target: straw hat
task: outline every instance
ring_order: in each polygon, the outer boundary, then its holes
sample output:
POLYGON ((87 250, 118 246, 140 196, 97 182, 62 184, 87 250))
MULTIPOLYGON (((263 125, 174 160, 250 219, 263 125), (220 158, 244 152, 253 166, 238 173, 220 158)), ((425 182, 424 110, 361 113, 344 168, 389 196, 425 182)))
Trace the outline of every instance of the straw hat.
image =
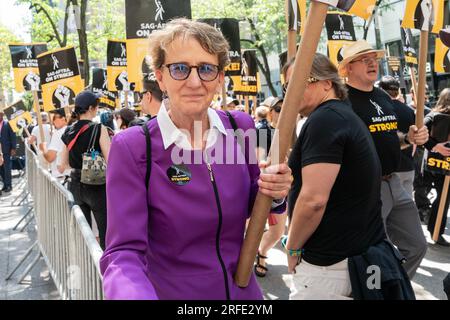
POLYGON ((352 61, 363 55, 370 53, 376 53, 378 58, 382 58, 386 55, 384 50, 377 50, 373 49, 371 45, 365 40, 358 40, 348 45, 344 46, 341 52, 343 59, 338 65, 338 69, 339 75, 343 77, 347 76, 346 71, 346 65, 352 61))
POLYGON ((445 46, 450 47, 450 28, 446 28, 448 29, 443 29, 439 32, 439 36, 444 45, 447 45, 445 46))

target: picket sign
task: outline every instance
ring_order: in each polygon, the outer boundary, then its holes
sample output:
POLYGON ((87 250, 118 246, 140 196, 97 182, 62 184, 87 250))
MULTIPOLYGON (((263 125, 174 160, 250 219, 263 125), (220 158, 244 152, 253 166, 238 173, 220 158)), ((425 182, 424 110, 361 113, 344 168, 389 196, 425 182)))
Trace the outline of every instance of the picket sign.
MULTIPOLYGON (((318 1, 311 1, 311 4, 301 42, 297 53, 292 76, 296 81, 290 81, 288 87, 279 118, 279 123, 284 123, 275 132, 269 155, 270 164, 278 164, 284 162, 291 142, 291 137, 295 127, 295 121, 297 117, 299 103, 302 101, 306 85, 306 81, 309 76, 321 33, 325 20, 329 4, 318 1)), ((273 199, 258 192, 252 211, 251 217, 241 250, 237 270, 234 279, 237 286, 242 287, 247 287, 251 277, 254 261, 263 233, 273 199)))
MULTIPOLYGON (((443 217, 444 213, 445 204, 447 199, 449 186, 450 182, 450 175, 446 175, 444 181, 443 188, 441 192, 441 197, 440 201, 434 229, 432 237, 433 240, 436 241, 438 240, 443 217)), ((439 34, 442 41, 446 46, 450 47, 450 29, 442 29, 439 34)))

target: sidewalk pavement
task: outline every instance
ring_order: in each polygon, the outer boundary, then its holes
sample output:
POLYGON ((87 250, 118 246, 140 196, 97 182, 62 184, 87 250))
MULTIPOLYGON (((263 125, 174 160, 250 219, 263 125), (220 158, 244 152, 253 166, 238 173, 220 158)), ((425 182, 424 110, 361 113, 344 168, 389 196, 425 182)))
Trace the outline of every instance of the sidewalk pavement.
MULTIPOLYGON (((0 300, 56 300, 60 299, 59 294, 50 275, 47 267, 42 256, 33 268, 25 277, 21 283, 17 283, 20 277, 25 270, 33 261, 39 252, 38 247, 34 247, 31 253, 17 271, 16 270, 9 281, 5 279, 17 264, 28 249, 35 241, 37 237, 34 220, 20 233, 20 229, 27 223, 28 219, 21 223, 16 231, 12 230, 18 221, 24 216, 32 204, 26 201, 19 206, 12 206, 18 204, 23 197, 18 198, 14 203, 13 202, 21 193, 26 186, 23 179, 16 177, 13 180, 13 191, 9 194, 3 194, 0 198, 0 300)), ((17 170, 12 173, 18 175, 17 170)), ((27 200, 31 201, 30 196, 27 200)))
MULTIPOLYGON (((428 242, 428 249, 426 255, 417 271, 412 283, 416 296, 416 300, 448 300, 443 290, 443 286, 442 281, 450 271, 450 247, 445 247, 434 244, 426 228, 423 224, 422 226, 428 242)), ((290 289, 290 275, 287 274, 287 265, 286 256, 279 242, 268 254, 267 266, 269 270, 264 278, 257 278, 263 290, 264 298, 270 300, 284 300, 289 299, 290 289)), ((450 242, 450 214, 449 216, 444 237, 450 242)))

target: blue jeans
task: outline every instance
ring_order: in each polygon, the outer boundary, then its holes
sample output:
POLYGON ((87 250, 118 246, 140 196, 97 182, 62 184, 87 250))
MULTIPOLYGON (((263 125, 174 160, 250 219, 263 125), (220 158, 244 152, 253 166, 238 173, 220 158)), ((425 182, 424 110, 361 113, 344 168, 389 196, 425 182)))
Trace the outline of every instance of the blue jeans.
POLYGON ((11 169, 12 171, 11 162, 11 158, 10 154, 3 154, 4 162, 2 166, 0 168, 0 175, 2 179, 4 188, 12 187, 12 180, 11 169))

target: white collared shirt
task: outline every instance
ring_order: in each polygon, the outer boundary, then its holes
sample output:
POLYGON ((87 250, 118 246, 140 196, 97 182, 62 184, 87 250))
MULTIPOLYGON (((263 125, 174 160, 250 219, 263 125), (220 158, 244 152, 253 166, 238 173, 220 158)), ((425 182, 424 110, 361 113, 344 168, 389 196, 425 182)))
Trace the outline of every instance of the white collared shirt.
MULTIPOLYGON (((181 130, 175 126, 168 113, 167 106, 164 101, 157 115, 157 120, 161 133, 164 145, 164 149, 166 150, 173 144, 182 149, 187 150, 192 150, 192 148, 189 137, 181 130)), ((210 126, 207 137, 206 144, 206 148, 212 147, 217 139, 219 134, 228 135, 219 116, 212 108, 208 108, 207 113, 210 126)))

